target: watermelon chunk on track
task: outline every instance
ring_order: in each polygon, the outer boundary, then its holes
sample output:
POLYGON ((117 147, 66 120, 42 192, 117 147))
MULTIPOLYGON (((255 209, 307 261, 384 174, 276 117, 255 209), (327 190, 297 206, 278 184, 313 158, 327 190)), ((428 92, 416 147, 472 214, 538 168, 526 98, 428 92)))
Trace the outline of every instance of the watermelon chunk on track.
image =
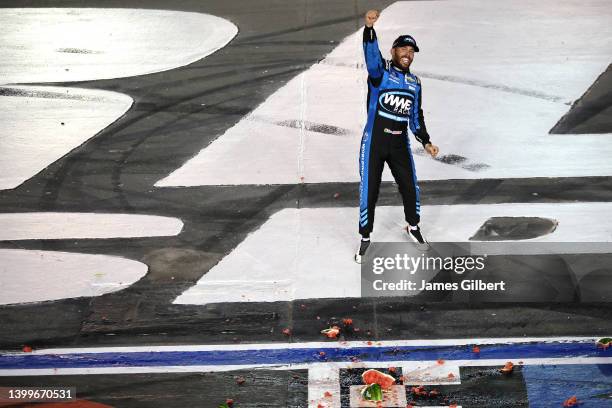
POLYGON ((364 382, 368 385, 375 383, 379 385, 384 389, 387 389, 394 385, 396 381, 394 377, 383 373, 377 370, 369 369, 362 374, 362 378, 364 382))

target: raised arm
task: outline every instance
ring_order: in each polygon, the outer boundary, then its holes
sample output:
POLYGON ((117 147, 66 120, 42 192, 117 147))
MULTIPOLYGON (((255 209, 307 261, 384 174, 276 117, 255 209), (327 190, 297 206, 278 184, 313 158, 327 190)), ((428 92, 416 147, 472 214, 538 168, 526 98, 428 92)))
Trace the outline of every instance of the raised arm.
POLYGON ((365 16, 365 25, 363 33, 363 47, 366 64, 369 76, 373 79, 377 79, 382 77, 384 68, 384 62, 380 52, 375 31, 373 26, 380 14, 378 10, 369 10, 365 16))

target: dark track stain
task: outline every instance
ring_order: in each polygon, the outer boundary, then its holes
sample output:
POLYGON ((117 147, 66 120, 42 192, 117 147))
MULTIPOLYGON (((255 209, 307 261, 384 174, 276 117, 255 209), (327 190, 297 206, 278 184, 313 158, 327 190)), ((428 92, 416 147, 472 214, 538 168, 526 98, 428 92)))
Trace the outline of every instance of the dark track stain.
MULTIPOLYGON (((45 90, 27 89, 12 88, 9 86, 5 85, 0 87, 0 96, 24 97, 35 98, 53 99, 72 100, 76 100, 96 102, 102 102, 106 99, 102 97, 88 96, 80 94, 79 95, 71 94, 71 89, 68 89, 64 92, 57 92, 45 90)), ((46 85, 36 85, 41 87, 46 85)))
POLYGON ((56 50, 56 52, 61 53, 82 54, 100 54, 103 52, 88 49, 76 48, 61 48, 56 50))
POLYGON ((344 136, 353 133, 348 129, 332 125, 326 124, 317 123, 309 121, 293 120, 288 120, 284 121, 276 122, 274 124, 279 126, 283 126, 292 128, 301 129, 302 127, 306 130, 324 134, 344 136))
MULTIPOLYGON (((472 162, 467 158, 463 156, 451 153, 438 156, 433 159, 442 163, 459 167, 469 171, 477 172, 491 167, 490 165, 483 163, 476 162, 472 162)), ((413 149, 413 154, 420 156, 429 156, 422 147, 418 147, 413 149)))
POLYGON ((558 224, 558 221, 546 218, 536 217, 491 217, 483 224, 473 236, 469 238, 470 240, 483 241, 523 240, 536 238, 554 232, 558 224))

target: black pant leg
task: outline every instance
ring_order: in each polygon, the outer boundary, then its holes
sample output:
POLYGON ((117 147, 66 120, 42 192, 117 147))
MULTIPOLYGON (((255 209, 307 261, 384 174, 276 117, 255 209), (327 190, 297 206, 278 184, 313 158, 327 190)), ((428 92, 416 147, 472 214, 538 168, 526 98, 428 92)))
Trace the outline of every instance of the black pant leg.
POLYGON ((367 165, 361 177, 362 189, 362 193, 367 195, 367 209, 361 208, 359 229, 359 233, 363 236, 369 236, 373 229, 376 203, 378 198, 382 174, 386 155, 384 139, 381 135, 374 135, 370 145, 368 157, 366 161, 367 165), (367 179, 363 176, 367 172, 367 179))
POLYGON ((395 139, 391 143, 390 155, 387 161, 402 198, 406 222, 413 226, 417 225, 420 220, 420 195, 415 172, 413 156, 407 139, 407 135, 395 135, 395 139))

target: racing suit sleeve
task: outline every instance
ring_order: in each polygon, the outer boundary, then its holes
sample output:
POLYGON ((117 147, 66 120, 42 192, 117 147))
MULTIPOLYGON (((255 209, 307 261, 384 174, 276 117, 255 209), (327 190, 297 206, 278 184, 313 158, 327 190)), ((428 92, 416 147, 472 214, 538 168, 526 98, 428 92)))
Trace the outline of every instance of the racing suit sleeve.
MULTIPOLYGON (((424 146, 430 142, 430 137, 426 129, 422 107, 422 84, 419 88, 418 94, 416 99, 416 103, 414 103, 412 108, 413 110, 410 116, 409 124, 411 132, 414 134, 416 139, 424 146)), ((420 86, 420 80, 419 83, 420 86)))
POLYGON ((363 46, 366 65, 370 80, 374 86, 378 86, 382 78, 384 70, 384 62, 378 45, 376 33, 373 27, 369 27, 365 26, 363 33, 363 46))

